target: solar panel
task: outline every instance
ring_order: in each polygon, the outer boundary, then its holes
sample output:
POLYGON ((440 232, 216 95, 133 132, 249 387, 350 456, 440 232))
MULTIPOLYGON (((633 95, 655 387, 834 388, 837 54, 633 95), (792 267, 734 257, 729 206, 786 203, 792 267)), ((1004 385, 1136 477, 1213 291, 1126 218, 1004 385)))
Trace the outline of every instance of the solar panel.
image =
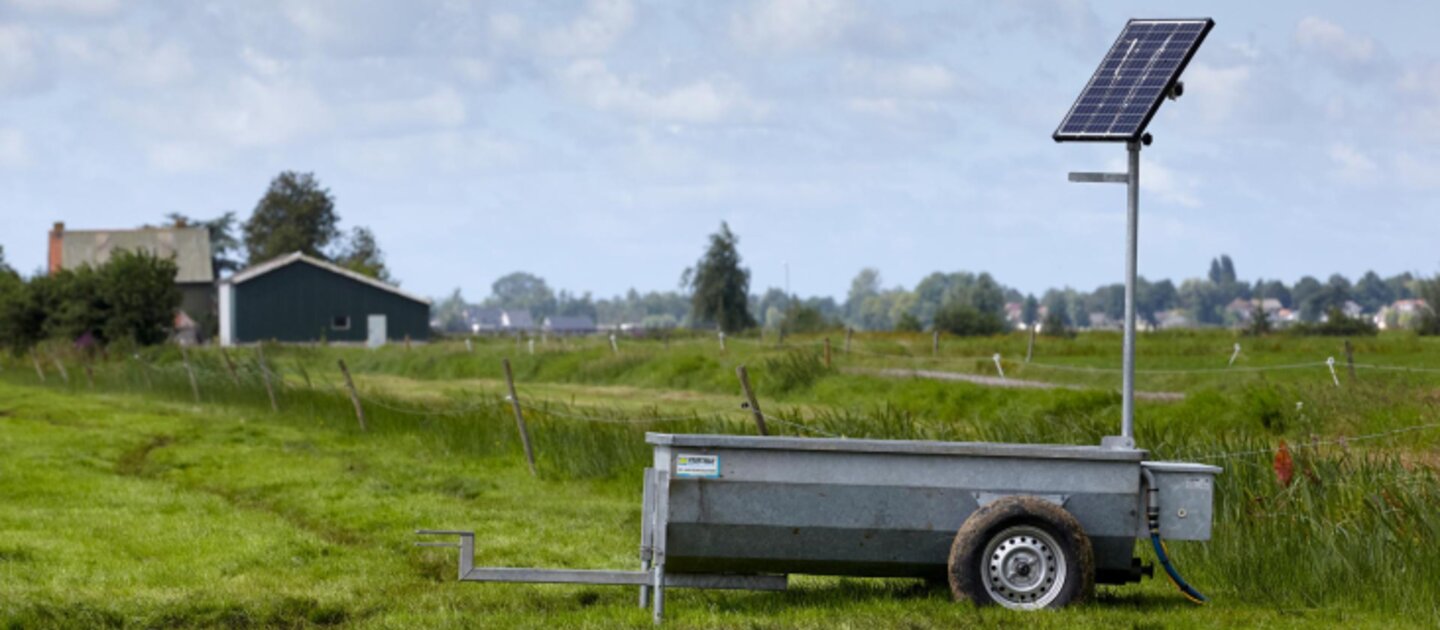
POLYGON ((1214 24, 1212 19, 1192 19, 1130 20, 1053 135, 1054 141, 1129 141, 1138 139, 1214 24))

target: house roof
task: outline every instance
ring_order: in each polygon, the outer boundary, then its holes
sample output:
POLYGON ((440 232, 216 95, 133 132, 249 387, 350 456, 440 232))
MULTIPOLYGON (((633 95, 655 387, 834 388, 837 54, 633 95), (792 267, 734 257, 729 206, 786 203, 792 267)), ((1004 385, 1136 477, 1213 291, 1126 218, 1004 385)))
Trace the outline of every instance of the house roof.
POLYGON ((166 227, 125 230, 66 230, 60 233, 61 243, 61 267, 67 269, 74 269, 86 265, 98 266, 107 263, 116 250, 145 251, 157 257, 173 259, 177 265, 176 283, 207 283, 215 281, 209 231, 202 227, 166 227))
POLYGON ((253 266, 236 273, 222 282, 226 284, 240 284, 295 263, 305 263, 420 303, 431 304, 431 300, 404 291, 395 286, 325 261, 311 257, 297 251, 253 266))
POLYGON ((552 316, 545 319, 544 324, 545 328, 552 330, 592 330, 596 328, 595 324, 592 319, 587 316, 552 316))

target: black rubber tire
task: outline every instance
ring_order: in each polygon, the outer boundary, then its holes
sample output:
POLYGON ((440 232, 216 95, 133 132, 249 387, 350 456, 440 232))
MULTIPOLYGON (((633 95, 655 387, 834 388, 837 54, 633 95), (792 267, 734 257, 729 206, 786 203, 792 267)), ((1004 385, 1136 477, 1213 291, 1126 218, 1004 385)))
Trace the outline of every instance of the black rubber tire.
POLYGON ((1095 567, 1092 544, 1079 522, 1070 513, 1050 502, 1031 496, 1010 496, 995 501, 974 512, 962 525, 953 542, 948 563, 949 582, 953 596, 958 601, 968 600, 980 605, 1003 604, 995 601, 984 585, 981 565, 989 560, 984 557, 989 541, 1007 528, 1023 525, 1037 528, 1052 536, 1064 557, 1067 569, 1059 594, 1045 607, 1057 608, 1087 600, 1094 594, 1095 567))

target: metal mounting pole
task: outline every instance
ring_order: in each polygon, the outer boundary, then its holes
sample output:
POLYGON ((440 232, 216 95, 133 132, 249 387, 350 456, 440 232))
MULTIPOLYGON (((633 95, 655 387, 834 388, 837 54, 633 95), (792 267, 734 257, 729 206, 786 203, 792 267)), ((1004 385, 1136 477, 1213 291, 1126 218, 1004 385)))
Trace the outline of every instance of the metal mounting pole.
POLYGON ((1123 183, 1127 185, 1127 195, 1128 207, 1127 218, 1123 355, 1122 416, 1121 435, 1102 437, 1102 446, 1113 448, 1134 448, 1134 397, 1136 302, 1139 182, 1139 155, 1143 140, 1127 141, 1128 168, 1126 173, 1071 172, 1068 177, 1071 182, 1086 183, 1123 183))
POLYGON ((1136 296, 1138 235, 1139 172, 1141 142, 1134 140, 1127 143, 1128 161, 1128 195, 1126 254, 1123 354, 1122 417, 1121 439, 1112 445, 1121 448, 1133 448, 1135 444, 1134 435, 1134 386, 1135 364, 1136 296))

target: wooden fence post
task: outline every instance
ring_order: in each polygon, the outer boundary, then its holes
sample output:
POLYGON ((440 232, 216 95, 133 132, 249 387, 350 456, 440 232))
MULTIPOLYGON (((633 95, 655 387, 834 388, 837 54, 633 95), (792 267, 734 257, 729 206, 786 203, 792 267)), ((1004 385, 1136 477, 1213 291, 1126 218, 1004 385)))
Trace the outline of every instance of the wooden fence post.
POLYGON ((749 407, 754 417, 759 434, 763 436, 768 435, 768 431, 766 425, 764 416, 759 406, 750 383, 746 368, 743 364, 737 367, 737 375, 739 379, 749 407))
POLYGON ((185 343, 178 343, 180 348, 185 369, 186 369, 194 400, 197 405, 201 402, 200 393, 197 380, 188 356, 188 351, 185 343))
POLYGON ((507 358, 502 361, 508 392, 508 398, 514 414, 529 469, 533 477, 537 475, 537 469, 527 426, 523 417, 521 405, 515 388, 512 369, 509 359, 507 358))
POLYGON ((1029 327, 1029 338, 1025 362, 1027 364, 1031 362, 1036 336, 1036 331, 1037 325, 1033 322, 1029 327))
POLYGON ((62 378, 63 382, 69 386, 70 380, 68 376, 68 372, 64 366, 63 362, 55 355, 51 355, 52 361, 56 367, 62 378))
POLYGON ((47 380, 37 354, 33 347, 30 351, 33 365, 40 382, 43 383, 47 380))
POLYGON ((1352 344, 1348 338, 1344 342, 1344 348, 1347 364, 1349 377, 1352 382, 1357 380, 1357 376, 1355 367, 1352 344))
POLYGON ((362 404, 359 396, 347 367, 343 359, 337 359, 337 363, 343 375, 357 418, 360 429, 363 432, 367 431, 366 421, 362 404))
POLYGON ((824 364, 827 369, 831 369, 832 361, 831 342, 829 337, 824 337, 824 364))
POLYGON ((223 346, 220 350, 222 356, 229 376, 236 388, 240 386, 240 381, 237 374, 235 366, 227 350, 223 346))
POLYGON ((256 345, 257 359, 261 373, 264 386, 272 408, 272 412, 278 412, 278 406, 271 380, 271 375, 263 351, 263 342, 256 345))

